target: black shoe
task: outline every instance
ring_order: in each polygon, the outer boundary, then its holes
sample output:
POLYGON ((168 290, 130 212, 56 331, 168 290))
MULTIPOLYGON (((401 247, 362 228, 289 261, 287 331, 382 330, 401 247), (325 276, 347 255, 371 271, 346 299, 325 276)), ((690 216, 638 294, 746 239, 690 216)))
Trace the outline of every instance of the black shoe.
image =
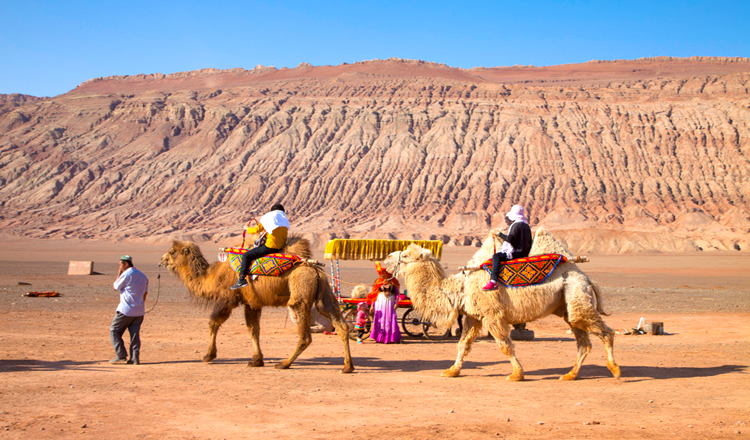
POLYGON ((139 360, 134 360, 132 359, 127 361, 127 364, 139 365, 140 364, 139 360))
POLYGON ((236 283, 232 286, 230 288, 231 290, 235 290, 248 286, 248 282, 246 281, 245 277, 240 277, 236 283))
POLYGON ((126 363, 127 359, 125 358, 117 358, 117 357, 109 361, 110 363, 115 364, 119 364, 126 363))

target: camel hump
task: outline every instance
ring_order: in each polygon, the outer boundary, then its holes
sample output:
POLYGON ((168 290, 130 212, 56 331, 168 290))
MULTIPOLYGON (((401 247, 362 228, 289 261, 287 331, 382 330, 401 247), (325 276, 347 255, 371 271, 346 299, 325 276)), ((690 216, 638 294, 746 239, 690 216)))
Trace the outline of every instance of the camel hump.
POLYGON ((535 234, 531 249, 529 254, 530 256, 537 255, 555 253, 563 255, 570 260, 576 258, 563 241, 554 237, 545 227, 539 227, 535 234))
POLYGON ((309 240, 297 235, 291 235, 287 238, 287 242, 284 248, 282 249, 282 253, 295 255, 299 257, 304 260, 312 258, 311 246, 309 240))

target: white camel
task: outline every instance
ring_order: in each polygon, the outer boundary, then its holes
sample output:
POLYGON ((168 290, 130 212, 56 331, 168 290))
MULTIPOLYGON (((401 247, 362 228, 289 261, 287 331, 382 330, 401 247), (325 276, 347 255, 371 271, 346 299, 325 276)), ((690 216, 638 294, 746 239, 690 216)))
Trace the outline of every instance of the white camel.
MULTIPOLYGON (((536 233, 530 255, 558 253, 570 258, 568 262, 559 264, 552 274, 540 284, 526 287, 510 288, 500 285, 499 290, 485 291, 481 288, 488 282, 489 276, 485 271, 466 272, 449 277, 430 251, 413 244, 404 251, 391 254, 385 261, 386 267, 396 267, 404 277, 407 290, 415 308, 424 319, 442 327, 448 327, 455 321, 459 313, 464 316, 464 326, 458 346, 458 354, 454 365, 441 373, 443 377, 457 377, 460 373, 464 360, 483 325, 498 343, 502 352, 509 358, 513 371, 506 379, 517 381, 524 380, 524 371, 516 357, 510 334, 511 325, 530 322, 551 314, 562 317, 575 335, 578 351, 576 362, 570 372, 560 377, 561 380, 575 380, 591 346, 588 333, 593 333, 603 341, 607 354, 607 366, 616 379, 620 377, 620 370, 614 359, 613 351, 614 331, 604 323, 600 289, 572 260, 573 254, 542 227, 536 233)), ((495 245, 491 234, 468 264, 477 266, 491 257, 495 245)))

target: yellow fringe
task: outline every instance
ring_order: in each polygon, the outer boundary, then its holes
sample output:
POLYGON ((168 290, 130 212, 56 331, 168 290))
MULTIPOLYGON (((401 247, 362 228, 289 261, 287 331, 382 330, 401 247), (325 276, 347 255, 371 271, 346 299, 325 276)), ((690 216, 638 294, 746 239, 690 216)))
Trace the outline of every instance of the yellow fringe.
POLYGON ((409 245, 413 243, 431 251, 438 261, 441 257, 442 249, 442 242, 438 240, 388 240, 366 239, 335 239, 329 241, 326 245, 324 258, 330 260, 366 260, 379 261, 383 260, 391 253, 405 250, 409 245))

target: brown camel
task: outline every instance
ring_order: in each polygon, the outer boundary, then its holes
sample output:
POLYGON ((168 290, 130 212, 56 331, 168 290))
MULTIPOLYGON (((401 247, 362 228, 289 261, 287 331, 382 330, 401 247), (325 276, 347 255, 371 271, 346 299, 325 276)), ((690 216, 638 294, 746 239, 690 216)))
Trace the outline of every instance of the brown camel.
MULTIPOLYGON (((294 353, 288 358, 275 366, 281 369, 289 368, 294 361, 312 342, 310 327, 311 310, 313 306, 325 317, 332 322, 342 342, 344 349, 344 364, 343 373, 349 373, 354 370, 349 347, 348 328, 342 317, 342 313, 325 274, 319 267, 309 263, 301 263, 281 276, 260 276, 246 287, 235 291, 229 289, 237 280, 238 276, 228 262, 209 264, 203 256, 198 246, 190 242, 174 241, 170 250, 162 257, 160 265, 167 267, 171 273, 176 274, 186 286, 192 297, 199 302, 213 307, 209 323, 210 333, 210 343, 203 361, 208 363, 217 357, 216 338, 219 328, 230 316, 233 310, 240 305, 244 306, 245 321, 252 339, 254 354, 248 366, 259 367, 265 365, 259 342, 261 311, 263 307, 288 307, 296 324, 299 338, 294 353)), ((312 258, 308 240, 291 236, 282 252, 297 255, 304 259, 312 258)))
MULTIPOLYGON (((616 379, 620 377, 620 370, 613 358, 614 331, 600 318, 603 313, 599 287, 572 262, 561 263, 549 277, 540 284, 526 287, 510 288, 501 285, 498 290, 484 291, 481 287, 488 282, 489 276, 485 271, 463 273, 447 278, 443 269, 430 251, 413 244, 404 251, 391 254, 385 261, 387 267, 396 267, 405 278, 406 286, 415 308, 425 319, 441 327, 451 326, 459 313, 464 316, 464 327, 458 346, 458 355, 455 364, 441 374, 446 377, 455 377, 459 375, 465 358, 483 325, 488 330, 512 364, 513 372, 506 379, 516 381, 524 379, 524 371, 516 358, 510 334, 510 325, 529 322, 554 313, 563 318, 570 327, 577 341, 578 353, 576 361, 571 371, 559 378, 563 380, 573 380, 577 377, 582 364, 591 348, 588 332, 593 333, 603 341, 607 354, 607 366, 616 379)), ((558 253, 571 257, 570 252, 544 229, 540 229, 535 236, 531 254, 558 253)), ((493 237, 489 236, 469 265, 477 265, 489 258, 493 251, 493 237)))

